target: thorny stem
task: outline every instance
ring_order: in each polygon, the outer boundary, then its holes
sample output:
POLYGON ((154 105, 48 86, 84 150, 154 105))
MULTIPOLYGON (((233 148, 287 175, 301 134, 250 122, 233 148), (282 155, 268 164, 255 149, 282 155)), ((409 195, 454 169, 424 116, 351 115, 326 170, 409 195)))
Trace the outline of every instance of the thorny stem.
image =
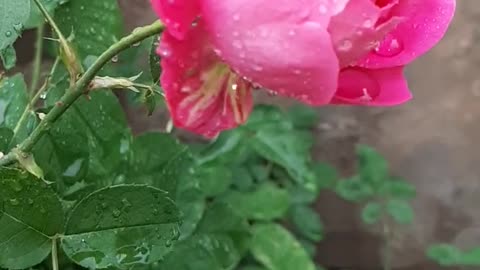
POLYGON ((57 34, 61 44, 67 44, 67 40, 66 39, 63 35, 59 28, 53 19, 43 5, 39 0, 34 0, 35 3, 41 12, 42 14, 53 29, 55 33, 56 34, 57 34))
POLYGON ((43 85, 35 94, 29 102, 26 107, 15 127, 13 131, 14 133, 14 137, 15 137, 22 126, 24 125, 28 118, 28 116, 31 112, 43 93, 47 90, 48 87, 50 82, 50 78, 53 76, 54 72, 55 72, 60 60, 61 59, 57 58, 53 65, 50 73, 43 85))
POLYGON ((43 23, 37 29, 35 48, 35 56, 33 64, 32 74, 31 87, 30 86, 31 93, 37 89, 38 83, 40 76, 42 57, 43 47, 43 38, 45 26, 43 23))
MULTIPOLYGON (((164 27, 160 21, 153 22, 153 24, 135 29, 131 34, 123 38, 106 50, 81 77, 66 93, 56 104, 30 135, 30 136, 17 146, 18 151, 27 153, 31 151, 32 149, 41 138, 45 132, 49 130, 53 124, 81 95, 88 92, 88 85, 95 76, 102 68, 106 64, 114 57, 124 50, 145 39, 160 33, 164 27)), ((13 163, 16 159, 14 153, 9 153, 0 160, 0 166, 4 166, 13 163)))

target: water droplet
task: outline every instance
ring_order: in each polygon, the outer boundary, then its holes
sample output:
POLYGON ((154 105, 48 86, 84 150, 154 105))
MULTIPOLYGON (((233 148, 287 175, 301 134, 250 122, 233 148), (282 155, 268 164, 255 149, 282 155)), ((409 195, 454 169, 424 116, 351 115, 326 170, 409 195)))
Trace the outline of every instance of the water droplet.
POLYGON ((123 197, 122 202, 123 206, 127 208, 131 207, 132 205, 128 199, 124 198, 123 197))
POLYGON ((23 27, 24 26, 20 23, 17 23, 13 25, 14 30, 18 33, 20 33, 22 31, 23 27))
POLYGON ((385 38, 380 44, 378 47, 376 47, 374 51, 377 55, 385 57, 391 57, 395 56, 399 54, 404 50, 403 43, 392 35, 390 34, 385 37, 385 38))
POLYGON ((118 55, 114 55, 116 56, 112 57, 111 61, 114 63, 117 63, 119 60, 119 56, 118 55))
POLYGON ((172 241, 171 240, 167 240, 165 244, 166 247, 171 247, 172 245, 172 241))
POLYGON ((10 182, 10 186, 14 191, 18 192, 22 191, 23 188, 21 184, 16 181, 12 181, 14 182, 10 182))
POLYGON ((6 37, 11 37, 12 36, 12 32, 10 31, 6 31, 5 34, 6 37))
POLYGON ((34 204, 34 200, 30 198, 29 199, 28 197, 27 202, 29 205, 33 205, 34 204))
POLYGON ((108 204, 104 202, 102 203, 101 204, 101 208, 103 209, 107 209, 108 208, 108 204))
POLYGON ((339 83, 338 90, 336 96, 339 99, 357 102, 368 102, 374 100, 379 95, 380 91, 380 87, 375 79, 361 69, 356 69, 353 68, 342 71, 339 77, 339 83))
POLYGON ((9 201, 12 206, 18 206, 20 203, 18 199, 14 198, 12 199, 9 200, 9 201))
POLYGON ((117 218, 121 216, 122 213, 121 210, 120 210, 116 208, 114 209, 113 209, 112 213, 113 217, 117 218))
POLYGON ((337 49, 340 51, 348 51, 352 49, 353 45, 352 41, 351 41, 347 39, 346 39, 344 40, 343 40, 338 44, 337 49))

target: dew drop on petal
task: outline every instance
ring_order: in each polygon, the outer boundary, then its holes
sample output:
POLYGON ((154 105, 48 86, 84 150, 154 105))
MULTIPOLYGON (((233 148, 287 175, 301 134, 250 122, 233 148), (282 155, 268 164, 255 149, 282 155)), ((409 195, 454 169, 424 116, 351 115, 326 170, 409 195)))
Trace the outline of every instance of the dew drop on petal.
POLYGON ((393 36, 393 35, 390 34, 386 36, 386 37, 374 50, 375 54, 385 57, 393 57, 400 54, 404 49, 403 43, 398 39, 393 36))

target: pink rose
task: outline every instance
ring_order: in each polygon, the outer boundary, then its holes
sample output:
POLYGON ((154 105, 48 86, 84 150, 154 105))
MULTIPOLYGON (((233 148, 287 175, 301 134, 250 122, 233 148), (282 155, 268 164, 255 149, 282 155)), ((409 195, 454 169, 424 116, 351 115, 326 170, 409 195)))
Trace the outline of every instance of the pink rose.
POLYGON ((176 126, 209 137, 215 136, 223 130, 235 127, 245 122, 252 108, 252 90, 259 88, 293 98, 312 106, 331 104, 348 104, 382 106, 401 104, 412 98, 403 74, 403 67, 433 47, 445 33, 454 13, 455 0, 258 0, 152 0, 153 7, 166 26, 158 51, 162 58, 162 72, 161 82, 165 92, 167 103, 176 126))

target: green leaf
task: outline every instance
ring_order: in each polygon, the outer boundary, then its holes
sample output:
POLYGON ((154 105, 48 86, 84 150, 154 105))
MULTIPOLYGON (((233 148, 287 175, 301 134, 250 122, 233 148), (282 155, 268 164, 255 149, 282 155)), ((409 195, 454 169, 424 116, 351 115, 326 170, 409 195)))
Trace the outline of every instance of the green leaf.
POLYGON ((311 135, 305 136, 306 134, 294 130, 292 125, 285 116, 281 112, 275 111, 270 108, 264 109, 261 107, 254 112, 252 119, 244 128, 253 133, 253 137, 248 141, 255 151, 264 158, 286 169, 294 180, 309 190, 316 191, 317 187, 315 181, 315 176, 313 172, 310 168, 310 154, 309 152, 313 142, 311 135), (265 117, 262 123, 261 117, 265 117))
POLYGON ((0 81, 0 125, 9 128, 13 130, 16 126, 22 115, 28 103, 27 87, 24 80, 23 75, 18 74, 0 81))
POLYGON ((343 180, 338 182, 336 188, 336 193, 342 198, 346 200, 354 202, 358 202, 369 198, 374 195, 374 191, 367 182, 360 181, 356 176, 351 179, 343 180))
POLYGON ((6 48, 14 43, 16 39, 20 36, 24 25, 30 13, 30 0, 20 0, 16 1, 6 0, 0 0, 0 52, 6 48))
POLYGON ((243 232, 248 230, 248 225, 245 219, 234 211, 234 207, 230 205, 220 202, 216 202, 209 206, 197 228, 197 232, 206 233, 231 232, 243 232))
POLYGON ((290 198, 287 191, 278 187, 271 183, 266 183, 258 186, 258 188, 251 192, 243 192, 232 191, 224 196, 221 200, 233 206, 234 211, 244 218, 258 220, 268 221, 283 217, 286 213, 290 205, 290 198))
MULTIPOLYGON (((26 23, 25 24, 25 28, 29 29, 30 28, 38 27, 41 23, 44 23, 44 17, 33 0, 29 0, 31 1, 31 10, 30 15, 26 23)), ((40 0, 40 1, 49 13, 49 14, 53 16, 55 9, 60 5, 69 1, 70 0, 40 0)))
POLYGON ((288 111, 288 115, 292 122, 295 127, 302 129, 308 129, 313 128, 316 123, 318 122, 319 118, 318 113, 314 108, 306 106, 300 105, 295 105, 297 106, 292 106, 288 111))
POLYGON ((327 164, 323 163, 318 163, 313 166, 313 169, 316 176, 318 188, 321 189, 330 189, 334 188, 339 178, 337 171, 335 168, 327 164))
POLYGON ((222 270, 233 269, 237 265, 241 258, 240 252, 236 249, 235 244, 231 238, 224 234, 198 234, 176 245, 172 253, 167 256, 166 259, 159 264, 160 269, 170 270, 222 270))
POLYGON ((410 200, 416 197, 416 187, 411 184, 407 182, 399 180, 390 180, 392 181, 388 181, 384 182, 379 191, 379 193, 385 196, 396 199, 403 200, 410 200))
POLYGON ((243 142, 245 138, 245 132, 240 129, 235 129, 223 132, 217 137, 215 141, 206 147, 200 154, 197 161, 200 164, 204 164, 212 162, 233 163, 243 156, 240 154, 245 150, 243 142))
POLYGON ((251 251, 256 260, 263 264, 268 270, 290 270, 294 269, 311 270, 315 270, 315 264, 301 245, 288 231, 279 225, 275 224, 258 224, 253 227, 253 233, 254 235, 251 244, 251 251))
POLYGON ((179 213, 174 203, 167 197, 165 192, 152 187, 135 185, 123 185, 106 188, 93 193, 82 200, 74 207, 66 224, 65 235, 62 239, 63 248, 68 257, 80 265, 91 269, 113 267, 124 269, 137 264, 149 264, 162 259, 164 255, 170 251, 172 242, 177 240, 179 236, 178 224, 179 220, 179 213))
POLYGON ((382 205, 376 202, 370 202, 363 208, 362 213, 362 219, 364 223, 370 225, 374 224, 378 222, 382 216, 383 212, 382 214, 383 209, 382 205))
POLYGON ((0 152, 4 153, 2 154, 8 153, 6 152, 10 150, 10 146, 12 143, 13 135, 14 135, 13 131, 10 129, 6 128, 2 127, 4 128, 0 128, 0 152))
POLYGON ((156 133, 146 133, 134 139, 132 146, 132 155, 129 174, 129 181, 135 183, 144 183, 153 185, 174 195, 180 178, 187 177, 191 164, 191 155, 187 147, 179 143, 175 138, 168 134, 156 133))
POLYGON ((324 235, 323 225, 319 215, 311 208, 307 206, 301 205, 297 205, 292 207, 290 211, 291 220, 295 226, 297 232, 309 240, 317 242, 323 239, 324 235))
POLYGON ((199 179, 198 181, 200 190, 204 193, 205 196, 212 197, 217 196, 223 193, 228 189, 232 182, 232 172, 227 168, 219 166, 201 166, 195 170, 195 176, 199 179))
POLYGON ((265 268, 257 266, 244 266, 246 267, 242 267, 241 270, 266 270, 265 268))
POLYGON ((474 249, 464 252, 461 256, 460 260, 462 265, 471 266, 480 266, 480 248, 474 248, 474 249))
POLYGON ((0 50, 0 56, 3 65, 6 70, 10 70, 11 68, 15 67, 17 59, 16 54, 15 48, 11 45, 9 46, 7 46, 4 50, 0 50))
POLYGON ((442 266, 454 266, 459 265, 460 261, 461 261, 462 253, 459 249, 451 245, 445 244, 437 244, 439 245, 434 245, 428 248, 427 253, 427 255, 429 258, 442 266))
POLYGON ((3 201, 0 216, 0 268, 21 269, 28 268, 37 264, 44 260, 50 252, 52 238, 57 234, 61 232, 63 225, 63 212, 61 203, 55 193, 41 180, 23 171, 3 167, 0 171, 0 197, 3 201))
POLYGON ((387 202, 387 204, 386 209, 389 214, 397 223, 402 224, 411 224, 413 221, 414 217, 414 213, 408 202, 403 201, 399 200, 391 200, 387 202))
POLYGON ((181 178, 178 185, 176 197, 176 202, 180 210, 182 223, 180 227, 181 235, 181 240, 185 239, 192 235, 196 229, 198 224, 202 218, 204 213, 206 209, 206 204, 205 199, 202 193, 198 187, 198 179, 193 177, 191 178, 181 178))
MULTIPOLYGON (((89 188, 88 192, 108 185, 125 183, 127 177, 128 161, 132 137, 123 110, 116 96, 108 90, 90 93, 91 99, 81 98, 72 105, 53 126, 35 147, 34 152, 35 157, 41 168, 45 171, 47 178, 55 181, 60 192, 70 193, 69 188, 80 181, 84 181, 84 186, 89 188)), ((53 75, 51 88, 47 91, 46 106, 63 106, 56 102, 68 88, 68 73, 61 65, 53 75)))
POLYGON ((233 175, 232 182, 233 180, 232 184, 234 188, 240 191, 246 191, 251 190, 254 184, 254 180, 250 170, 246 169, 248 168, 237 166, 232 166, 231 170, 233 175))
POLYGON ((378 187, 381 183, 387 179, 388 175, 388 164, 386 160, 376 151, 374 149, 364 145, 359 145, 357 148, 357 153, 359 161, 359 173, 362 181, 365 181, 371 184, 373 188, 378 187))
POLYGON ((123 28, 121 14, 118 4, 116 0, 103 0, 101 1, 90 1, 86 4, 85 1, 70 1, 58 8, 55 15, 55 19, 65 37, 72 35, 74 39, 73 42, 76 47, 81 59, 91 56, 98 56, 122 36, 123 28))
POLYGON ((160 58, 156 52, 159 44, 159 36, 158 36, 153 39, 151 46, 150 53, 149 57, 150 71, 152 78, 153 83, 158 83, 160 79, 161 69, 160 62, 160 58))

